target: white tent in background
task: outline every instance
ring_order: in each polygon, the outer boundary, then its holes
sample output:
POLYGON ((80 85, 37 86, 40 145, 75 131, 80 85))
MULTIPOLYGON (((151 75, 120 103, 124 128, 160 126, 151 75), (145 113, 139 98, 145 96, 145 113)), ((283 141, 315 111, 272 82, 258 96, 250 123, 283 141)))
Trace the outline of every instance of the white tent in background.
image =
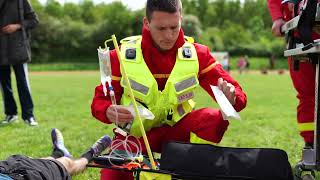
POLYGON ((227 52, 211 52, 211 54, 215 59, 221 63, 223 59, 225 56, 229 56, 229 53, 227 52))

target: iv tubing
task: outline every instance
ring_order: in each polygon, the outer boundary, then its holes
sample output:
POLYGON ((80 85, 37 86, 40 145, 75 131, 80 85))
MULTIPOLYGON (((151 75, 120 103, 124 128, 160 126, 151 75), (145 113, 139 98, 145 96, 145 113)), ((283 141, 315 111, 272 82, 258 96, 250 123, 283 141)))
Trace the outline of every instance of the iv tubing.
POLYGON ((145 144, 148 155, 149 156, 151 165, 153 170, 157 169, 156 168, 155 164, 151 150, 146 134, 142 121, 139 110, 138 109, 137 104, 135 100, 131 86, 131 85, 128 78, 122 61, 121 56, 120 50, 115 35, 112 35, 112 39, 115 47, 120 64, 123 71, 123 74, 122 74, 127 85, 129 90, 131 100, 133 104, 134 109, 137 116, 137 119, 139 123, 140 130, 142 134, 143 139, 145 144))
POLYGON ((110 96, 112 103, 112 105, 116 105, 116 101, 115 94, 113 88, 111 84, 112 83, 108 81, 109 91, 110 96))

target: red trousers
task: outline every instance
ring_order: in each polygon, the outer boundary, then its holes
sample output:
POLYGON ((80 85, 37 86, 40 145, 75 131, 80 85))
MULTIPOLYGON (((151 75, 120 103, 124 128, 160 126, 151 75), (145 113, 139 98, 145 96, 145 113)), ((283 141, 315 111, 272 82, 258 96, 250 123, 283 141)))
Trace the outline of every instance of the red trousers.
MULTIPOLYGON (((161 152, 162 145, 169 141, 190 142, 190 132, 192 132, 202 139, 216 143, 220 142, 222 138, 224 133, 227 129, 230 122, 223 120, 220 110, 209 108, 202 108, 204 109, 195 110, 187 115, 176 124, 172 127, 167 125, 160 127, 151 129, 147 134, 147 135, 152 152, 161 152)), ((119 171, 107 169, 101 169, 101 180, 121 180, 125 179, 128 180, 133 179, 132 173, 130 172, 119 171)), ((146 149, 142 137, 138 139, 142 145, 142 152, 146 154, 146 149)))
MULTIPOLYGON (((294 86, 297 92, 297 97, 299 101, 299 103, 297 109, 297 119, 298 123, 303 123, 314 122, 314 118, 315 90, 315 65, 309 62, 300 62, 299 70, 294 72, 291 58, 289 58, 288 64, 289 62, 290 73, 292 80, 294 86)), ((300 134, 304 139, 305 143, 313 143, 314 139, 314 132, 309 130, 310 131, 301 131, 300 134)))

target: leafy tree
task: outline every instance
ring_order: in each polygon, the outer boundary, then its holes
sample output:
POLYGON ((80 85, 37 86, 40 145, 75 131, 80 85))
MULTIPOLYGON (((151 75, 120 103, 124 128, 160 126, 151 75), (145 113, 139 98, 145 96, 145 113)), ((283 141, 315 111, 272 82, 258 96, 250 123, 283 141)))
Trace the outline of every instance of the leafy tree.
POLYGON ((185 35, 189 36, 194 37, 197 42, 198 40, 202 30, 201 29, 201 24, 199 20, 196 16, 192 15, 186 15, 183 20, 182 23, 182 27, 184 31, 185 35))
POLYGON ((197 15, 198 12, 196 8, 195 7, 197 6, 198 0, 186 0, 182 2, 183 4, 183 14, 192 14, 197 15))
POLYGON ((43 8, 44 9, 40 2, 37 0, 30 0, 30 2, 35 12, 37 12, 38 15, 40 12, 43 12, 43 8))
POLYGON ((80 7, 82 10, 82 15, 81 13, 82 21, 83 19, 84 23, 91 24, 97 23, 99 19, 98 18, 96 13, 95 15, 94 9, 95 7, 92 1, 88 0, 85 0, 80 3, 80 7))
POLYGON ((217 0, 213 2, 212 1, 212 6, 213 6, 212 10, 215 11, 216 16, 211 18, 214 18, 212 19, 212 23, 208 24, 211 26, 213 26, 222 27, 225 20, 227 20, 226 16, 228 16, 227 13, 228 12, 225 12, 226 1, 224 0, 217 0))
POLYGON ((50 15, 58 18, 62 18, 63 16, 63 8, 60 4, 60 3, 54 0, 48 0, 45 8, 45 12, 50 15))
MULTIPOLYGON (((116 34, 119 40, 128 36, 141 34, 141 30, 145 9, 133 11, 119 1, 107 4, 105 3, 94 4, 91 0, 81 0, 79 4, 70 3, 60 4, 55 0, 47 0, 47 3, 43 5, 37 0, 30 0, 34 9, 38 15, 40 20, 39 26, 34 30, 32 38, 33 57, 37 61, 44 62, 59 57, 96 57, 96 48, 104 43, 105 39, 109 38, 111 34, 116 34)), ((228 51, 233 55, 242 55, 244 54, 260 56, 268 56, 272 53, 282 57, 284 46, 284 42, 282 38, 277 39, 272 36, 270 29, 272 24, 265 0, 183 0, 183 19, 182 26, 186 35, 195 37, 197 41, 209 46, 213 51, 228 51)))
POLYGON ((237 51, 239 46, 244 45, 250 44, 252 37, 249 35, 251 35, 245 28, 238 24, 234 23, 230 21, 225 21, 224 24, 223 31, 221 31, 221 36, 222 36, 225 48, 225 50, 235 53, 244 53, 242 52, 237 51))
POLYGON ((218 28, 214 27, 209 27, 203 32, 199 38, 199 43, 206 45, 213 51, 225 51, 225 48, 221 32, 218 28))
POLYGON ((133 12, 133 14, 131 24, 132 30, 132 34, 135 35, 141 34, 141 32, 143 24, 143 19, 145 15, 145 9, 143 9, 133 12))
POLYGON ((69 17, 73 20, 77 20, 80 21, 82 16, 82 10, 80 6, 76 4, 72 3, 65 3, 63 7, 64 13, 64 15, 69 17))
POLYGON ((56 52, 57 54, 56 50, 60 47, 61 43, 58 43, 61 38, 61 33, 60 33, 63 26, 63 23, 59 20, 58 19, 53 17, 46 14, 42 15, 40 23, 37 28, 33 31, 32 36, 32 42, 31 44, 33 49, 33 53, 35 58, 35 61, 39 60, 41 62, 45 62, 49 60, 56 52))

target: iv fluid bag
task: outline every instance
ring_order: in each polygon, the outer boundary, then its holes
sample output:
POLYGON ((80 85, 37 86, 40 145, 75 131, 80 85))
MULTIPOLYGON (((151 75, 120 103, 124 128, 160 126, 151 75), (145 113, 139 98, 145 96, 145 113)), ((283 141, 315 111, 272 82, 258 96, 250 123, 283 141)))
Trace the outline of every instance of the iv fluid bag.
POLYGON ((102 83, 105 95, 107 91, 105 86, 106 82, 111 83, 111 79, 112 75, 111 70, 111 65, 110 60, 109 49, 108 47, 105 49, 100 49, 102 48, 97 49, 98 51, 99 64, 100 68, 101 83, 102 83))

